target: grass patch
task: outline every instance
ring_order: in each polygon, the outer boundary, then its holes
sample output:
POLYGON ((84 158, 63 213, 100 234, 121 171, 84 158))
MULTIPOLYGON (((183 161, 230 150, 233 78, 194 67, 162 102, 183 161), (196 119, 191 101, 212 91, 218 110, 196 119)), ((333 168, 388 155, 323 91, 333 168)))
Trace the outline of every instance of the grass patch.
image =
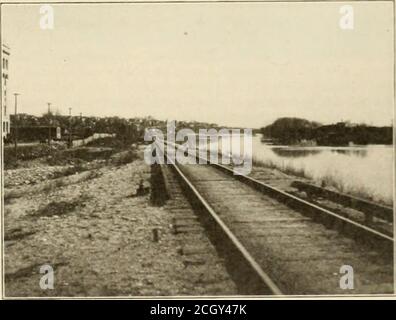
POLYGON ((41 266, 41 264, 32 264, 28 266, 20 269, 12 273, 5 273, 5 282, 8 282, 16 280, 20 278, 29 277, 35 274, 37 274, 39 273, 39 269, 41 266))
MULTIPOLYGON (((30 277, 34 275, 38 275, 40 270, 40 267, 44 264, 40 263, 38 264, 32 264, 26 267, 19 269, 16 271, 12 273, 5 273, 5 282, 9 282, 14 281, 20 278, 30 277)), ((52 265, 50 265, 54 268, 61 266, 65 266, 68 264, 64 262, 60 262, 52 265)))
POLYGON ((86 180, 90 180, 100 177, 102 174, 97 170, 91 170, 85 179, 86 180))
POLYGON ((129 151, 121 152, 121 153, 116 155, 113 159, 113 163, 117 166, 121 166, 132 162, 138 159, 138 155, 136 151, 137 150, 127 150, 129 151))
POLYGON ((77 171, 71 170, 70 172, 78 173, 84 171, 89 171, 86 175, 80 178, 79 177, 77 181, 70 181, 60 178, 57 179, 49 183, 48 183, 40 190, 37 192, 42 192, 46 194, 50 193, 56 189, 58 189, 64 186, 71 184, 79 183, 84 181, 93 179, 98 177, 101 176, 100 172, 97 170, 87 170, 85 169, 81 171, 77 171))
POLYGON ((13 191, 7 192, 4 195, 4 202, 5 204, 9 204, 12 200, 12 199, 16 199, 21 197, 23 195, 22 193, 15 190, 11 190, 13 191))
POLYGON ((80 197, 80 198, 70 201, 57 201, 59 202, 54 201, 50 202, 50 203, 34 212, 33 215, 35 217, 46 217, 59 216, 67 214, 74 211, 76 208, 80 208, 85 206, 85 201, 89 198, 85 197, 80 197))
POLYGON ((114 137, 103 137, 105 138, 100 138, 92 141, 86 144, 87 147, 102 147, 100 148, 108 147, 112 148, 116 150, 120 150, 125 148, 125 145, 121 140, 114 137))
MULTIPOLYGON (((62 177, 49 182, 45 182, 45 184, 41 187, 37 186, 33 189, 23 190, 13 190, 5 192, 4 197, 4 204, 10 204, 14 198, 15 199, 25 196, 26 194, 41 193, 47 195, 55 190, 68 185, 74 184, 93 179, 100 177, 103 174, 97 169, 91 170, 87 173, 82 173, 83 176, 77 178, 73 180, 65 179, 62 177)), ((88 171, 87 169, 83 171, 88 171)))
POLYGON ((54 172, 54 174, 52 177, 52 179, 56 179, 62 177, 73 175, 80 172, 86 171, 89 169, 85 167, 80 163, 76 164, 76 165, 69 167, 65 170, 54 172))
POLYGON ((55 189, 59 188, 67 184, 66 181, 62 180, 63 179, 59 179, 52 182, 45 184, 43 188, 40 190, 38 190, 38 192, 42 192, 46 194, 50 193, 51 192, 55 189))
POLYGON ((303 168, 296 168, 289 164, 280 164, 276 163, 271 160, 263 160, 253 159, 253 165, 259 167, 263 167, 271 169, 276 169, 286 174, 310 180, 318 184, 323 188, 330 187, 342 193, 349 194, 349 195, 368 200, 381 204, 389 206, 393 206, 393 199, 378 195, 373 194, 373 192, 364 186, 354 186, 348 185, 343 181, 339 178, 331 174, 325 175, 319 178, 315 178, 303 168))
POLYGON ((306 172, 305 168, 296 168, 289 164, 278 164, 271 160, 260 160, 253 158, 251 163, 255 166, 259 167, 263 167, 271 169, 276 169, 286 174, 295 176, 303 178, 312 179, 312 176, 306 172))
POLYGON ((46 162, 50 165, 70 165, 70 164, 75 166, 80 167, 86 163, 86 162, 91 161, 98 159, 104 159, 109 158, 114 151, 110 148, 103 149, 86 147, 81 147, 77 148, 69 149, 57 152, 47 157, 46 162))
POLYGON ((279 169, 283 172, 289 175, 292 175, 303 178, 308 178, 308 179, 312 178, 305 170, 304 168, 295 168, 290 165, 286 165, 281 169, 279 169))
POLYGON ((363 186, 355 186, 347 185, 342 181, 336 177, 330 175, 326 175, 322 177, 320 183, 322 187, 331 187, 337 190, 342 193, 349 194, 358 198, 366 199, 370 201, 388 206, 393 206, 393 201, 392 197, 388 198, 383 195, 377 195, 363 186))
POLYGON ((28 236, 36 233, 36 231, 24 231, 20 228, 16 228, 5 232, 4 239, 6 241, 13 241, 22 239, 28 236))
POLYGON ((278 166, 273 161, 269 160, 261 160, 254 158, 252 159, 252 163, 254 166, 261 167, 265 167, 271 169, 278 169, 278 166))
MULTIPOLYGON (((25 161, 43 157, 50 155, 50 154, 59 152, 58 150, 65 148, 62 145, 54 144, 50 147, 49 145, 45 144, 36 144, 34 145, 26 145, 17 147, 17 157, 18 161, 25 161)), ((13 146, 4 146, 4 165, 5 169, 14 168, 18 166, 15 161, 15 150, 13 146)))

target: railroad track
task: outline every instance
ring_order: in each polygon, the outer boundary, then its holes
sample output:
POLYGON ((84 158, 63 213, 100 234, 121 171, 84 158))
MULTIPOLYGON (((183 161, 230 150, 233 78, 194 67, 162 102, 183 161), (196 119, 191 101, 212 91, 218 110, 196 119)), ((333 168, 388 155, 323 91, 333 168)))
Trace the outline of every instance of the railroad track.
POLYGON ((237 285, 241 294, 268 295, 337 294, 390 294, 394 292, 393 277, 393 238, 387 235, 303 200, 258 181, 245 176, 235 176, 230 168, 218 164, 202 165, 183 165, 174 163, 170 164, 184 191, 197 213, 200 221, 205 227, 212 242, 226 262, 227 269, 237 285), (353 289, 342 289, 340 285, 341 267, 346 265, 353 267, 353 289))

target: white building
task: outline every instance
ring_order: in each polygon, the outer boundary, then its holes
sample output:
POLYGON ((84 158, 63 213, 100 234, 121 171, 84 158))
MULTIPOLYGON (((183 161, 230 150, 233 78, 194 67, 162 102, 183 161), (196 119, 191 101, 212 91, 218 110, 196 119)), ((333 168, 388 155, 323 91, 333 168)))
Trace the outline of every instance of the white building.
POLYGON ((2 47, 2 62, 1 66, 2 72, 2 90, 1 94, 2 98, 2 105, 1 109, 2 113, 2 136, 5 137, 10 133, 10 118, 9 114, 10 110, 9 105, 7 87, 8 82, 9 66, 10 48, 3 44, 2 47))

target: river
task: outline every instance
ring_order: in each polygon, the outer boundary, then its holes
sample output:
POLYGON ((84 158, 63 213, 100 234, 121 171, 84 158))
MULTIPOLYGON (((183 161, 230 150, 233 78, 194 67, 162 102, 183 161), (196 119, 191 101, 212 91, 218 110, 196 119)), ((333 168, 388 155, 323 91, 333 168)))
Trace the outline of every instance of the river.
POLYGON ((278 145, 270 145, 261 141, 261 135, 255 135, 252 144, 253 159, 257 160, 261 162, 275 166, 284 171, 296 171, 303 172, 305 176, 319 182, 325 181, 329 185, 335 186, 341 191, 370 198, 375 201, 379 201, 391 205, 393 201, 393 146, 383 145, 375 145, 344 147, 323 147, 319 146, 311 147, 288 146, 278 145))

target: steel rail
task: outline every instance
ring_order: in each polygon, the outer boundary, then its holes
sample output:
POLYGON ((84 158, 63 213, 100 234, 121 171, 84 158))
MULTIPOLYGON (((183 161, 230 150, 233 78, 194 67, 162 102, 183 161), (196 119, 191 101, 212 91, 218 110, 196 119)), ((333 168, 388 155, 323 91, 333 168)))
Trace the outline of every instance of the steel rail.
MULTIPOLYGON (((315 220, 321 219, 327 226, 336 225, 340 229, 339 223, 341 224, 345 230, 354 235, 354 237, 360 240, 368 240, 369 244, 373 244, 373 242, 380 242, 380 244, 386 246, 381 249, 392 251, 390 255, 393 251, 393 246, 394 238, 376 230, 338 214, 290 194, 253 178, 243 175, 235 175, 233 169, 221 164, 213 163, 209 160, 198 155, 198 150, 196 150, 195 156, 198 161, 200 159, 205 161, 210 165, 221 170, 229 175, 263 193, 275 198, 290 207, 310 217, 315 220)), ((181 146, 175 143, 170 143, 179 149, 181 146)), ((169 144, 166 140, 162 142, 166 145, 169 144)))
POLYGON ((215 239, 215 245, 221 246, 220 250, 233 265, 233 269, 231 273, 238 273, 234 278, 235 282, 240 286, 242 292, 248 294, 258 294, 283 295, 282 291, 261 267, 234 234, 221 219, 210 204, 205 199, 172 159, 168 158, 166 154, 162 149, 161 151, 168 160, 184 187, 183 190, 191 200, 193 200, 195 205, 199 204, 200 209, 208 215, 207 217, 201 217, 204 224, 209 227, 211 233, 211 237, 215 239), (211 223, 214 222, 215 226, 211 223))

